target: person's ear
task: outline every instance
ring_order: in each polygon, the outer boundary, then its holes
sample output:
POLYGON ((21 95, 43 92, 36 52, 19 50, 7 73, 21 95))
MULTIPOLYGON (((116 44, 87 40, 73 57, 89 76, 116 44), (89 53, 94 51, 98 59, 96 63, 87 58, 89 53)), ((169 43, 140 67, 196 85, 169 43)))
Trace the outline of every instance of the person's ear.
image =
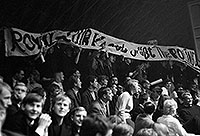
POLYGON ((23 110, 25 110, 25 105, 23 103, 21 106, 22 111, 23 110))
POLYGON ((6 116, 6 111, 1 110, 0 113, 0 120, 4 120, 6 116))

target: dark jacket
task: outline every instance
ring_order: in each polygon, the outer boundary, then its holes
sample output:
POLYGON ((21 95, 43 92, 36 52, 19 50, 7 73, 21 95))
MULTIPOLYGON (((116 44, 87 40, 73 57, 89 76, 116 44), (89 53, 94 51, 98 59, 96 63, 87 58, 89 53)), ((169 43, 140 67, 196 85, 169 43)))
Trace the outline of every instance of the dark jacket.
POLYGON ((69 90, 66 92, 67 96, 71 99, 72 105, 71 103, 72 107, 73 108, 77 107, 82 106, 81 100, 81 96, 79 92, 78 91, 77 96, 71 88, 70 90, 69 90))
MULTIPOLYGON (((92 96, 89 90, 87 88, 87 91, 86 89, 84 93, 83 91, 82 98, 82 104, 84 108, 86 108, 87 111, 88 109, 91 104, 91 103, 95 101, 92 96)), ((97 99, 97 95, 95 91, 95 96, 97 99)))

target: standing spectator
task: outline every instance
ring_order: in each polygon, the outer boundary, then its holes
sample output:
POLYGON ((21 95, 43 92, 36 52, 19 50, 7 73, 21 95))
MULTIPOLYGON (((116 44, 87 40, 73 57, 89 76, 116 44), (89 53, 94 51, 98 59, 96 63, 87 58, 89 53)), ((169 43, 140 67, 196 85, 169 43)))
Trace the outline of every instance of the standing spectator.
POLYGON ((165 124, 169 129, 169 135, 174 136, 178 136, 176 135, 182 136, 186 136, 191 135, 186 132, 186 131, 182 126, 182 125, 177 118, 173 117, 176 115, 177 104, 175 100, 173 99, 168 99, 170 100, 165 100, 164 103, 164 115, 158 118, 157 121, 157 122, 165 124))
POLYGON ((87 89, 82 93, 82 103, 83 107, 85 107, 86 109, 87 111, 90 105, 93 101, 97 100, 97 90, 98 86, 97 77, 92 75, 89 75, 86 79, 86 85, 87 89))
POLYGON ((16 70, 16 71, 12 78, 11 77, 11 81, 9 81, 10 86, 13 88, 16 84, 18 82, 24 82, 25 73, 24 70, 20 69, 16 70))
POLYGON ((71 102, 70 98, 62 94, 58 95, 53 99, 52 107, 52 111, 51 114, 52 122, 48 129, 48 136, 65 136, 69 133, 67 128, 67 124, 65 120, 65 117, 70 110, 71 102))
POLYGON ((40 74, 38 70, 35 70, 31 71, 31 72, 28 79, 27 87, 30 92, 33 91, 31 90, 37 87, 43 88, 41 87, 43 86, 39 83, 40 81, 40 74))
POLYGON ((59 71, 57 72, 55 72, 54 75, 54 81, 50 84, 54 84, 60 87, 59 88, 59 89, 64 92, 64 89, 62 83, 64 80, 64 76, 63 72, 59 71))
POLYGON ((72 75, 69 79, 69 85, 70 89, 66 92, 67 95, 67 97, 68 95, 71 100, 72 104, 72 108, 78 107, 82 105, 81 100, 80 89, 82 88, 81 84, 82 86, 82 82, 81 82, 79 77, 75 76, 72 75))
POLYGON ((150 128, 154 122, 152 119, 152 116, 155 111, 155 105, 151 102, 146 102, 144 105, 144 113, 138 115, 135 121, 135 132, 133 133, 137 134, 138 131, 143 128, 150 128))
POLYGON ((28 136, 47 136, 47 129, 48 127, 51 123, 51 117, 47 114, 43 114, 42 112, 42 108, 44 103, 43 98, 39 95, 35 93, 30 93, 23 99, 22 104, 22 110, 20 110, 13 116, 7 120, 7 123, 5 122, 7 124, 4 128, 8 130, 22 134, 28 136))
POLYGON ((95 101, 90 105, 89 110, 89 114, 96 113, 94 114, 100 115, 104 117, 109 117, 110 115, 109 102, 112 101, 113 94, 110 88, 106 87, 103 87, 99 89, 98 94, 98 100, 95 101))

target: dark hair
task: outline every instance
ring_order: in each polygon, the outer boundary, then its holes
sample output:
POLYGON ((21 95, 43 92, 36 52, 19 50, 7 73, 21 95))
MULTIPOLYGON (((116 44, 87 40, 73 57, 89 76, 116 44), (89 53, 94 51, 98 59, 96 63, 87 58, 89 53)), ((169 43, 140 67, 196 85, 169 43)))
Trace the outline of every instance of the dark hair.
POLYGON ((42 102, 44 105, 43 100, 42 96, 38 95, 40 94, 34 93, 28 93, 25 97, 22 102, 22 105, 30 104, 34 102, 42 102))
POLYGON ((89 75, 88 77, 87 75, 85 82, 85 86, 88 87, 90 86, 90 82, 94 82, 95 80, 96 78, 97 80, 97 77, 93 75, 89 75))
POLYGON ((108 76, 104 75, 99 75, 98 78, 98 82, 100 83, 104 80, 109 80, 108 76))
POLYGON ((155 109, 156 109, 155 105, 151 102, 146 102, 144 105, 144 111, 146 114, 150 114, 154 113, 155 109))
POLYGON ((74 77, 73 75, 69 77, 69 88, 75 87, 74 86, 74 84, 78 82, 79 77, 75 76, 74 77))
POLYGON ((34 87, 30 93, 36 93, 44 98, 45 96, 45 90, 43 88, 39 87, 35 87, 35 89, 34 87))
POLYGON ((94 136, 99 133, 101 136, 105 136, 110 129, 112 129, 112 127, 110 123, 105 120, 107 119, 103 118, 101 117, 103 116, 94 115, 93 116, 89 116, 84 119, 82 124, 80 132, 80 136, 94 136))
POLYGON ((148 100, 149 96, 149 94, 147 93, 142 93, 139 97, 139 103, 142 104, 146 101, 148 100))
POLYGON ((113 128, 113 131, 112 136, 132 136, 134 131, 134 129, 129 125, 124 123, 120 123, 122 124, 119 124, 113 128))
POLYGON ((101 98, 99 99, 103 98, 103 95, 106 94, 107 94, 107 90, 111 88, 107 87, 101 87, 98 91, 98 98, 101 98))

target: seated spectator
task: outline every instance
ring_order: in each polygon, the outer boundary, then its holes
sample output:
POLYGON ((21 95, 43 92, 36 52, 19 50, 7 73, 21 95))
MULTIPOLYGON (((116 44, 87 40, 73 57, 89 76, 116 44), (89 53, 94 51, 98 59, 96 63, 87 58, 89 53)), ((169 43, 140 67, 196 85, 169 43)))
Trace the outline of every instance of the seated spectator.
POLYGON ((84 119, 82 125, 80 132, 80 136, 112 136, 112 127, 110 123, 104 118, 101 117, 103 116, 93 115, 91 116, 89 116, 84 119))
POLYGON ((48 128, 48 136, 64 136, 69 133, 68 131, 66 122, 64 120, 65 117, 70 110, 71 102, 70 98, 62 94, 61 95, 57 95, 53 100, 51 114, 52 123, 51 124, 48 128))
POLYGON ((177 118, 173 117, 176 115, 177 104, 175 100, 173 99, 168 99, 170 100, 165 100, 164 103, 164 115, 158 118, 157 121, 157 122, 165 124, 169 129, 169 135, 172 136, 178 136, 176 135, 182 136, 186 136, 190 135, 190 134, 186 132, 186 131, 182 126, 182 125, 177 118))
POLYGON ((22 134, 28 136, 43 136, 47 134, 47 129, 51 123, 51 117, 47 114, 43 114, 42 112, 42 108, 44 103, 43 98, 39 95, 35 93, 30 93, 26 95, 22 102, 22 110, 19 110, 15 115, 8 119, 6 124, 4 128, 8 130, 22 134))
POLYGON ((13 94, 11 98, 12 102, 12 105, 8 107, 7 112, 7 118, 8 118, 13 115, 18 111, 20 110, 21 104, 21 103, 27 94, 27 90, 28 91, 26 86, 23 82, 20 82, 16 83, 16 84, 14 88, 13 94))
POLYGON ((135 136, 158 136, 158 133, 157 135, 156 131, 151 128, 144 128, 140 130, 139 130, 135 136))
POLYGON ((135 121, 135 132, 133 133, 137 134, 138 131, 143 128, 150 128, 154 122, 152 119, 153 114, 155 111, 155 105, 151 102, 146 102, 144 105, 144 113, 138 115, 135 121))
POLYGON ((112 101, 113 94, 110 88, 108 87, 103 87, 99 89, 98 94, 98 99, 91 104, 88 111, 90 113, 88 114, 93 114, 94 113, 98 115, 100 115, 104 117, 109 117, 110 115, 109 102, 112 101))
POLYGON ((79 136, 81 127, 82 125, 83 120, 86 118, 87 114, 87 112, 84 107, 77 107, 73 109, 72 109, 68 115, 69 121, 68 119, 68 123, 67 130, 68 128, 67 135, 65 136, 79 136))
POLYGON ((134 129, 129 125, 124 123, 123 123, 116 125, 113 129, 113 131, 112 136, 133 136, 134 129))

